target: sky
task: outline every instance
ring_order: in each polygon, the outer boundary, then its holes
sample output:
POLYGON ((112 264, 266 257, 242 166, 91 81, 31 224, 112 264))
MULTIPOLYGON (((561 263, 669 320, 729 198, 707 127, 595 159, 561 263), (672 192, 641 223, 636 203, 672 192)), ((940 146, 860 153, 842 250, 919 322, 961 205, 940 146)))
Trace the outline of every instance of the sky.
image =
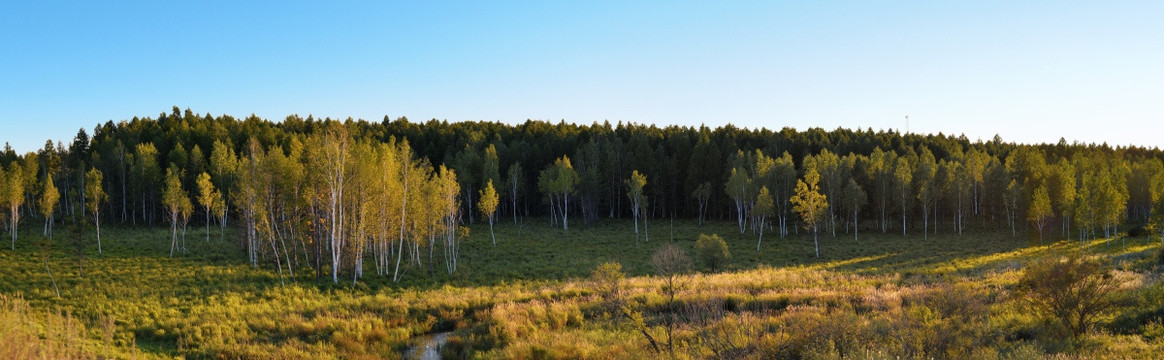
POLYGON ((588 124, 607 120, 660 125, 763 128, 907 130, 914 133, 964 134, 971 140, 994 138, 1023 143, 1081 142, 1161 147, 1164 139, 1164 2, 1156 1, 823 1, 568 1, 375 1, 369 2, 223 1, 3 2, 0 6, 0 139, 21 152, 42 148, 47 138, 69 142, 81 127, 91 131, 99 123, 168 113, 174 105, 197 113, 243 117, 253 114, 276 122, 291 114, 375 120, 405 116, 411 120, 498 121, 514 124, 530 119, 588 124))

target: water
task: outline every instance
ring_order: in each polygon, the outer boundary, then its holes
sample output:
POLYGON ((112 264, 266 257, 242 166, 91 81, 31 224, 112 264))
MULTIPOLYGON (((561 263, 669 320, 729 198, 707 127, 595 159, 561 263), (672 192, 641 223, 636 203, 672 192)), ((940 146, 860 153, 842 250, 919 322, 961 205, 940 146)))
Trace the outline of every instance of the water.
POLYGON ((416 345, 410 348, 405 354, 405 359, 428 360, 437 360, 441 359, 440 350, 447 342, 451 332, 444 332, 431 335, 420 337, 416 345))

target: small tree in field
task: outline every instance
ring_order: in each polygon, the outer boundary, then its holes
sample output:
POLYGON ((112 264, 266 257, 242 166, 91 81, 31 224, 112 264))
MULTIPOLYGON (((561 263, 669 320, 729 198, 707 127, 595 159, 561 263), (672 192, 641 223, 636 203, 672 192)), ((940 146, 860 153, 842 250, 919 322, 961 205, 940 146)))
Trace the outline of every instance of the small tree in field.
POLYGON ((1111 277, 1105 264, 1097 259, 1090 259, 1076 253, 1062 258, 1051 257, 1043 259, 1027 266, 1018 284, 1017 294, 1034 310, 1050 320, 1057 322, 1076 339, 1087 332, 1097 321, 1098 317, 1113 309, 1122 302, 1118 295, 1119 283, 1111 277))
POLYGON ((804 180, 798 181, 795 191, 795 195, 790 199, 794 206, 794 210, 800 215, 804 222, 804 226, 813 231, 816 255, 819 259, 819 244, 818 239, 819 225, 828 208, 825 195, 821 193, 818 185, 819 179, 819 174, 814 170, 810 169, 805 175, 804 180))
POLYGON ((493 227, 499 202, 499 196, 493 185, 493 181, 488 179, 484 189, 480 190, 478 206, 479 212, 487 218, 490 228, 493 245, 496 246, 496 238, 493 231, 493 227))
POLYGON ((688 271, 690 267, 690 260, 684 250, 670 243, 664 245, 652 255, 651 263, 657 275, 664 279, 665 285, 663 290, 668 296, 668 307, 671 315, 667 319, 667 345, 669 352, 673 353, 674 349, 673 344, 673 334, 675 319, 675 295, 677 291, 676 284, 680 276, 688 271))
POLYGON ((100 233, 100 215, 101 203, 108 201, 108 195, 104 190, 102 185, 103 179, 103 175, 101 171, 96 168, 92 168, 86 175, 85 196, 87 200, 86 205, 88 210, 93 217, 95 228, 99 254, 102 254, 102 249, 100 233))
POLYGON ((709 235, 701 234, 697 239, 695 246, 696 252, 700 260, 706 267, 712 271, 718 271, 724 264, 731 257, 730 252, 724 240, 716 234, 709 235))
POLYGON ((601 299, 608 310, 626 319, 634 329, 642 334, 652 347, 656 353, 661 352, 660 346, 651 333, 651 327, 646 324, 646 319, 641 312, 632 308, 627 302, 623 292, 623 284, 625 277, 620 262, 606 262, 595 268, 590 277, 590 281, 594 290, 601 299))

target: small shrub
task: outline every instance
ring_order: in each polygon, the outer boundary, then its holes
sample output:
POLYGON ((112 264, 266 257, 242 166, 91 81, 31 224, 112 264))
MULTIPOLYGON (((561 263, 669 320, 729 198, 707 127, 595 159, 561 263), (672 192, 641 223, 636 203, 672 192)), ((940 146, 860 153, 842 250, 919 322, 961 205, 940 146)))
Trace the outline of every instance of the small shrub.
POLYGON ((1061 258, 1046 258, 1030 265, 1026 268, 1019 282, 1017 294, 1034 310, 1040 313, 1047 319, 1058 323, 1076 339, 1088 331, 1101 315, 1110 311, 1121 303, 1117 293, 1119 283, 1109 274, 1108 270, 1101 261, 1087 258, 1077 253, 1061 258))
POLYGON ((697 255, 702 263, 710 270, 714 272, 721 269, 731 257, 730 252, 726 243, 723 239, 716 234, 709 235, 701 234, 698 238, 695 244, 695 248, 697 255))

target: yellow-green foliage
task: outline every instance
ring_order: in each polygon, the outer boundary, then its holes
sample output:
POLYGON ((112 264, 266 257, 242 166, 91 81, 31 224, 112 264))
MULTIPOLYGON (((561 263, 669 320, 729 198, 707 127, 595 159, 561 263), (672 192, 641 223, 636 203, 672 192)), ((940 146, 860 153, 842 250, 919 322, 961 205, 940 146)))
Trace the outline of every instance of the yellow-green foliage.
POLYGON ((715 234, 710 235, 700 234, 695 244, 696 253, 703 265, 712 271, 716 271, 722 268, 731 256, 730 252, 726 243, 722 238, 715 234))
POLYGON ((665 279, 651 275, 649 256, 666 241, 633 244, 624 222, 566 231, 543 224, 514 228, 498 226, 507 240, 494 247, 483 230, 465 241, 464 275, 450 276, 410 266, 401 285, 370 274, 356 286, 319 284, 304 263, 297 269, 295 278, 283 287, 272 267, 252 268, 236 244, 191 240, 189 253, 169 259, 167 230, 114 228, 104 230, 105 255, 95 255, 95 242, 86 250, 85 277, 79 277, 72 249, 54 249, 48 260, 62 291, 57 299, 33 241, 19 242, 16 251, 0 251, 0 294, 7 295, 0 318, 0 358, 153 357, 220 358, 400 358, 419 335, 451 331, 445 355, 476 358, 671 358, 671 354, 655 352, 646 336, 664 342, 667 321, 674 321, 674 358, 1033 358, 1045 356, 1135 358, 1164 351, 1162 323, 1164 291, 1150 256, 1159 246, 1149 239, 1132 239, 1125 244, 1096 241, 1085 244, 1095 254, 1114 255, 1112 276, 1142 300, 1103 319, 1080 341, 1057 339, 1041 318, 1028 311, 1014 292, 1026 264, 1049 253, 1062 253, 1078 246, 1072 241, 1032 247, 1009 237, 931 236, 928 240, 871 234, 857 243, 848 238, 822 240, 822 260, 813 259, 811 237, 788 237, 756 253, 749 235, 734 235, 734 222, 675 226, 677 246, 691 249, 699 232, 720 231, 728 248, 737 254, 732 272, 712 274, 685 273, 674 279, 675 303, 669 305, 665 279), (597 266, 609 262, 607 269, 627 277, 602 283, 589 276, 597 266), (609 307, 615 297, 626 312, 609 307))
POLYGON ((70 312, 57 312, 39 313, 30 309, 29 304, 21 298, 13 298, 0 294, 0 358, 7 359, 94 359, 113 356, 122 357, 126 356, 124 344, 115 343, 112 334, 114 325, 112 319, 102 318, 92 327, 88 326, 85 321, 76 317, 70 312))

